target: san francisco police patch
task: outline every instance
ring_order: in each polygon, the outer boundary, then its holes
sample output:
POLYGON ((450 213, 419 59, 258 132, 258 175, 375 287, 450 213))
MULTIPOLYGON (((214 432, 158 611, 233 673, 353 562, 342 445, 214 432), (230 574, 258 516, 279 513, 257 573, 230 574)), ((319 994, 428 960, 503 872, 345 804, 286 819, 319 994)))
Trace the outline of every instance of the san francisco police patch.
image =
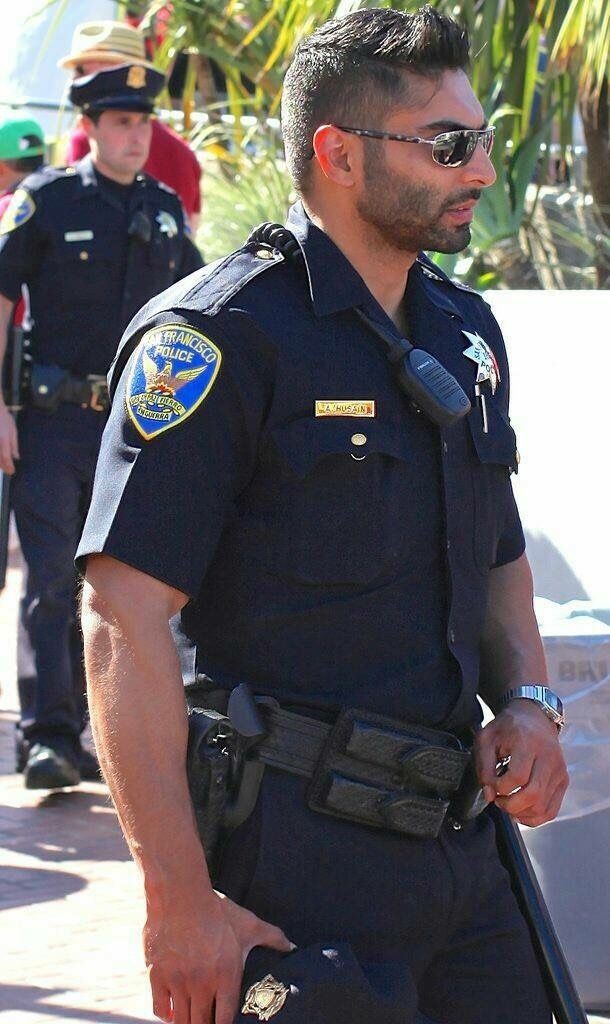
POLYGON ((211 340, 195 329, 183 324, 171 324, 149 330, 141 340, 127 386, 126 403, 128 415, 139 433, 148 440, 176 426, 190 416, 204 400, 213 385, 221 364, 221 352, 211 340))
POLYGON ((0 224, 0 235, 4 235, 9 233, 29 220, 36 209, 36 205, 30 194, 24 189, 18 188, 13 195, 10 202, 3 215, 0 224))

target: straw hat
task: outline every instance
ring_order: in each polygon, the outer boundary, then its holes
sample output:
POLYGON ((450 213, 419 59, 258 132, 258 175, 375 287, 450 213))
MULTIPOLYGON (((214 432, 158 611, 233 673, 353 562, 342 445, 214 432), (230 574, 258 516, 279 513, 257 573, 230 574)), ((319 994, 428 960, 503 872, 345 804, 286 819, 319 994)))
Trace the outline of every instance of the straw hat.
POLYGON ((60 60, 57 65, 63 68, 72 69, 85 61, 106 62, 110 65, 118 65, 127 63, 140 64, 149 68, 154 67, 146 58, 144 37, 139 30, 125 23, 113 21, 93 21, 82 23, 77 26, 74 32, 70 54, 60 60))

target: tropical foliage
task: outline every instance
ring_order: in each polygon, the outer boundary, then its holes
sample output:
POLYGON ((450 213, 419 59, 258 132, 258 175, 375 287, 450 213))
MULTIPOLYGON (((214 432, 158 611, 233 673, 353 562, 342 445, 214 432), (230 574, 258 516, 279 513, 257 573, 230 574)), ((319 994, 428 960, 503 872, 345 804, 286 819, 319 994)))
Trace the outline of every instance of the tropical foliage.
MULTIPOLYGON (((610 159, 608 143, 608 70, 610 50, 610 0, 432 0, 432 4, 466 23, 472 37, 473 85, 498 133, 494 156, 498 179, 481 202, 470 253, 457 266, 473 280, 490 283, 542 264, 544 283, 561 283, 552 272, 553 253, 572 246, 572 260, 583 268, 583 283, 596 284, 592 265, 596 264, 598 285, 608 272, 606 235, 610 221, 610 159), (565 224, 558 218, 541 217, 540 189, 551 180, 549 170, 575 173, 571 149, 574 116, 580 104, 589 148, 596 155, 588 176, 599 209, 588 209, 586 231, 578 220, 565 224), (551 159, 550 142, 560 149, 551 159)), ((246 224, 281 215, 288 201, 289 183, 283 166, 277 125, 267 120, 277 117, 283 77, 296 42, 325 19, 364 6, 393 6, 413 11, 422 0, 195 0, 139 0, 123 6, 142 15, 142 23, 156 43, 155 59, 162 68, 170 67, 179 52, 188 53, 188 69, 182 103, 186 127, 201 150, 206 168, 206 217, 202 235, 208 254, 236 243, 246 224), (203 125, 195 112, 203 106, 208 116, 203 125)))

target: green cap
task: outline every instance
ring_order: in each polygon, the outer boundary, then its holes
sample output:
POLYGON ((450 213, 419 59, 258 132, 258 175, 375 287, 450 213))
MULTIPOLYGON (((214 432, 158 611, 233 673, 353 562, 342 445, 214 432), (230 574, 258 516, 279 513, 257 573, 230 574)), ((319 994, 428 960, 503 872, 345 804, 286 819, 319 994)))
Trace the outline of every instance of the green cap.
POLYGON ((12 118, 0 122, 0 160, 15 160, 44 154, 44 135, 41 127, 35 120, 23 118, 12 118))

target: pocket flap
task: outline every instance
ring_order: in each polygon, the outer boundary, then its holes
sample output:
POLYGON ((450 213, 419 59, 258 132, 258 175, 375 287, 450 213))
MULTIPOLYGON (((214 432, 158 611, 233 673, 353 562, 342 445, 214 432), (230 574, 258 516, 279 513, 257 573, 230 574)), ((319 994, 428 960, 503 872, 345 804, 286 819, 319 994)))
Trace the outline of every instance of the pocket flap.
POLYGON ((472 437, 477 455, 481 463, 488 464, 497 464, 507 466, 515 474, 518 470, 516 435, 506 415, 497 408, 492 401, 487 400, 487 411, 488 433, 484 432, 481 411, 476 404, 468 418, 472 437))
POLYGON ((306 475, 319 460, 332 455, 349 455, 359 460, 370 454, 382 454, 408 462, 413 456, 413 450, 401 425, 370 419, 311 418, 299 419, 274 428, 272 435, 280 451, 293 470, 300 476, 306 475))

